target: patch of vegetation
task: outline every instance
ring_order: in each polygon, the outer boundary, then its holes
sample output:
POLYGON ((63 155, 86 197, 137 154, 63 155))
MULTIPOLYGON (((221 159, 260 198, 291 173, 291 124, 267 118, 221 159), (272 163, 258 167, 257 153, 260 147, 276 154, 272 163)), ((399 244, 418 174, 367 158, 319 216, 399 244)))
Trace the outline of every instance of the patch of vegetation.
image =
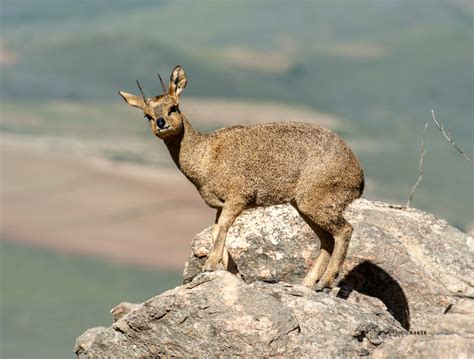
POLYGON ((0 331, 1 335, 0 358, 62 358, 73 357, 72 347, 77 336, 87 329, 96 326, 110 326, 112 319, 109 310, 122 301, 141 302, 179 284, 181 276, 177 273, 140 269, 135 267, 115 264, 108 264, 98 260, 56 254, 43 250, 34 249, 21 245, 0 241, 0 268, 1 308, 0 331))

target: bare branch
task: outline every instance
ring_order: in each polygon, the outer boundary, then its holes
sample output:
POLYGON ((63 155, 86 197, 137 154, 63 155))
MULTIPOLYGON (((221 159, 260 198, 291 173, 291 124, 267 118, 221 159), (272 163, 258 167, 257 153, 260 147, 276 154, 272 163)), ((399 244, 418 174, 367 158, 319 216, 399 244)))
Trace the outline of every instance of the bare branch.
POLYGON ((466 160, 472 165, 474 165, 473 161, 472 161, 464 151, 464 150, 459 147, 456 143, 452 135, 450 127, 446 130, 443 124, 437 121, 433 108, 431 111, 433 120, 435 124, 449 143, 462 155, 463 155, 466 160))
POLYGON ((428 123, 426 123, 422 132, 422 136, 420 150, 419 162, 418 171, 419 175, 417 180, 410 193, 409 198, 406 204, 406 207, 409 208, 415 192, 423 177, 423 165, 424 157, 426 153, 425 144, 425 137, 426 131, 428 127, 428 123))

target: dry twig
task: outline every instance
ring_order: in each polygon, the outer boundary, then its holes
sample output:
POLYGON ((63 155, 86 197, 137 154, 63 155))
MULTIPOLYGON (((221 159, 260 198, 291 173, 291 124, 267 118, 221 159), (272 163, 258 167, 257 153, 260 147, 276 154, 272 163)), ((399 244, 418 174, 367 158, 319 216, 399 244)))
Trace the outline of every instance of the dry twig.
POLYGON ((409 208, 413 197, 417 187, 421 181, 423 177, 423 165, 424 157, 426 153, 425 144, 425 134, 428 127, 428 123, 426 123, 422 132, 422 136, 420 150, 419 164, 418 169, 419 175, 417 180, 410 193, 409 198, 406 204, 406 207, 409 208))
POLYGON ((463 155, 466 160, 472 165, 474 165, 473 161, 472 161, 464 151, 464 150, 459 147, 454 140, 449 126, 447 130, 445 129, 443 124, 438 122, 435 116, 434 110, 432 109, 431 111, 433 120, 435 124, 449 143, 462 155, 463 155))

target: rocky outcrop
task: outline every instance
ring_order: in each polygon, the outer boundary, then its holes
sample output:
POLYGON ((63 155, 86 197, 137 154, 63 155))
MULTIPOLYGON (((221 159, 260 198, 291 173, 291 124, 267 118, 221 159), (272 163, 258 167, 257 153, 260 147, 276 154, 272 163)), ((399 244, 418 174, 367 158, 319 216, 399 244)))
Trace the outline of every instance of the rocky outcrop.
POLYGON ((299 285, 309 266, 319 253, 319 240, 291 206, 276 206, 249 210, 239 217, 229 232, 227 245, 233 261, 236 275, 227 272, 201 273, 202 266, 210 249, 209 228, 197 235, 192 244, 192 253, 186 265, 183 285, 140 304, 122 303, 112 310, 115 323, 109 328, 102 327, 90 329, 77 339, 75 351, 79 357, 227 357, 231 356, 256 357, 341 357, 371 355, 377 358, 410 357, 467 357, 474 354, 474 279, 474 239, 450 226, 446 222, 419 210, 396 207, 387 204, 358 199, 347 211, 347 217, 355 229, 345 264, 335 288, 327 293, 315 292, 299 285))
MULTIPOLYGON (((349 291, 353 290, 378 298, 383 301, 391 313, 406 329, 427 330, 420 326, 427 315, 444 313, 446 309, 465 297, 474 297, 474 239, 432 215, 416 209, 408 209, 383 203, 361 199, 354 202, 346 212, 346 217, 354 227, 354 231, 342 272, 336 285, 349 291)), ((244 280, 250 283, 256 281, 301 283, 306 271, 319 252, 319 242, 315 234, 291 206, 283 205, 248 210, 236 220, 228 235, 227 246, 238 271, 244 280)), ((184 283, 188 282, 199 273, 211 247, 210 230, 206 229, 194 238, 191 255, 184 270, 184 283)))
POLYGON ((334 294, 317 293, 301 286, 282 283, 274 284, 259 282, 248 284, 229 272, 219 271, 199 275, 193 282, 157 296, 120 318, 109 328, 95 328, 86 332, 77 341, 75 350, 79 357, 142 357, 158 356, 169 357, 230 357, 234 356, 253 357, 285 356, 302 357, 312 357, 324 355, 366 355, 387 338, 405 332, 398 322, 386 311, 382 303, 373 304, 373 299, 359 294, 357 302, 340 299, 334 294))

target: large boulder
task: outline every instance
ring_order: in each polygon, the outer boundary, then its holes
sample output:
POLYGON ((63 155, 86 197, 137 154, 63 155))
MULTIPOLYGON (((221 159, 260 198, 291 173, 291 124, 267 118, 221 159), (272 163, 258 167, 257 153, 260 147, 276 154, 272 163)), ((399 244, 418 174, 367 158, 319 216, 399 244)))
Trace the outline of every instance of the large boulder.
POLYGON ((75 351, 79 357, 267 357, 271 356, 294 357, 347 357, 370 355, 377 358, 440 357, 469 357, 474 355, 474 239, 450 226, 444 221, 424 212, 360 199, 347 208, 346 217, 355 227, 347 258, 335 287, 329 292, 314 292, 300 285, 305 273, 319 253, 319 240, 291 206, 284 205, 248 210, 239 217, 229 232, 227 244, 233 263, 233 272, 200 273, 211 247, 210 230, 206 229, 196 236, 192 244, 192 253, 185 267, 183 285, 140 304, 121 303, 111 311, 115 322, 110 328, 100 327, 90 329, 77 339, 75 351))
MULTIPOLYGON (((445 221, 420 210, 360 199, 351 204, 346 212, 346 218, 354 226, 354 230, 347 257, 336 285, 343 288, 344 295, 349 295, 352 289, 378 298, 384 302, 390 312, 406 329, 429 330, 420 326, 428 314, 441 314, 464 297, 474 297, 474 239, 451 226, 445 221)), ((319 239, 290 204, 246 210, 236 221, 229 232, 226 244, 239 275, 248 283, 255 281, 301 283, 306 271, 319 253, 319 239)), ((184 270, 184 283, 188 282, 200 272, 211 247, 210 228, 194 236, 192 252, 184 270)))
POLYGON ((151 299, 120 316, 110 328, 101 327, 90 329, 77 339, 75 351, 80 358, 113 357, 195 357, 210 358, 239 356, 246 357, 270 357, 277 356, 306 357, 366 355, 388 338, 407 333, 385 309, 384 304, 364 295, 354 296, 354 300, 345 300, 337 297, 335 293, 317 293, 302 286, 282 283, 272 284, 260 282, 248 284, 229 272, 218 271, 200 275, 192 282, 169 291, 151 299))

